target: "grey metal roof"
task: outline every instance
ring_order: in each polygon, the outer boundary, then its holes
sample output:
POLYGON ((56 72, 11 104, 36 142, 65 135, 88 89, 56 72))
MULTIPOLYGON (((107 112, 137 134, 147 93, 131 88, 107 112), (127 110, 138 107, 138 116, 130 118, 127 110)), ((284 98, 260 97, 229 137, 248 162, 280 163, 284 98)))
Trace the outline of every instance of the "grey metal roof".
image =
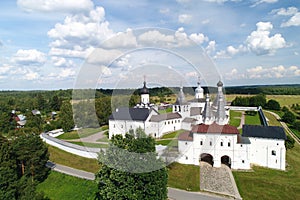
POLYGON ((286 139, 286 135, 284 130, 282 127, 276 126, 269 126, 251 125, 243 125, 243 132, 242 136, 245 137, 251 137, 264 138, 277 139, 281 139, 285 140, 286 139))
POLYGON ((197 120, 193 118, 185 117, 187 118, 183 118, 185 119, 181 122, 192 123, 197 121, 197 120))
POLYGON ((151 111, 150 109, 146 108, 132 108, 122 107, 124 108, 119 108, 114 112, 110 115, 109 119, 112 120, 124 120, 141 121, 146 121, 151 111))
POLYGON ((190 116, 201 115, 202 108, 200 107, 191 107, 190 112, 190 116))
POLYGON ((179 113, 175 112, 177 113, 170 113, 155 115, 151 116, 150 121, 153 122, 158 122, 166 120, 176 119, 180 119, 182 117, 179 113))

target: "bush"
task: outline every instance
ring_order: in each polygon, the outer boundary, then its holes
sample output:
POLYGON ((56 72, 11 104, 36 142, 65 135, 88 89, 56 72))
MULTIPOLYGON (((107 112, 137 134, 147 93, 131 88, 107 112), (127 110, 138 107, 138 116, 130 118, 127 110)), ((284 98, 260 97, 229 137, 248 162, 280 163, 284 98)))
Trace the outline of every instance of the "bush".
POLYGON ((295 141, 291 136, 287 135, 287 140, 286 138, 285 143, 286 149, 292 149, 294 146, 295 141))
POLYGON ((280 110, 280 106, 279 102, 275 101, 277 100, 270 99, 267 103, 265 107, 268 109, 273 110, 279 111, 280 110))
POLYGON ((282 117, 282 121, 287 122, 285 123, 293 124, 295 122, 296 118, 296 116, 290 111, 286 111, 282 117))

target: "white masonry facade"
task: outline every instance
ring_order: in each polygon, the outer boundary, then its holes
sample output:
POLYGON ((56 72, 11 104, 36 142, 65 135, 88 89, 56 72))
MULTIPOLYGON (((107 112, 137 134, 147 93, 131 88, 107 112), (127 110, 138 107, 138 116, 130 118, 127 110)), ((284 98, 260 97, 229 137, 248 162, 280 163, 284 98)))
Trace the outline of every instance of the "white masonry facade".
POLYGON ((144 86, 140 89, 141 103, 132 108, 118 108, 109 118, 109 138, 117 134, 124 135, 132 129, 142 128, 146 134, 158 139, 167 133, 182 129, 187 130, 178 137, 178 148, 179 156, 177 161, 183 164, 190 164, 199 165, 200 160, 208 162, 215 167, 220 167, 222 163, 227 165, 233 169, 250 169, 252 164, 276 169, 285 170, 286 151, 284 142, 286 138, 284 130, 282 127, 244 125, 242 136, 239 132, 236 127, 228 125, 229 121, 229 110, 226 106, 226 102, 223 92, 223 84, 220 80, 217 84, 217 93, 213 103, 210 99, 210 95, 204 93, 199 80, 195 93, 195 98, 191 101, 186 100, 182 87, 181 87, 174 105, 172 105, 172 112, 169 113, 159 114, 157 106, 150 103, 150 98, 149 91, 144 80, 144 86))

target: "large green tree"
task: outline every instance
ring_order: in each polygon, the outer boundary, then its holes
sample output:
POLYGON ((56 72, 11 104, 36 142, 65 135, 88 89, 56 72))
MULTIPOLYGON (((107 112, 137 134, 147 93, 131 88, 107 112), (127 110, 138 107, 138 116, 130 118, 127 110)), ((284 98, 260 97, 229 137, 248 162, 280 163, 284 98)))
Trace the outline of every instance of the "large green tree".
POLYGON ((111 145, 106 151, 99 154, 99 161, 102 167, 96 175, 98 182, 98 187, 97 198, 105 200, 115 199, 144 200, 150 200, 154 199, 159 200, 167 199, 167 181, 168 177, 167 170, 162 161, 156 157, 155 148, 155 143, 154 139, 145 135, 142 129, 137 129, 135 132, 131 131, 123 137, 120 135, 113 136, 111 140, 111 145))
POLYGON ((8 140, 0 135, 0 199, 9 199, 11 200, 16 199, 17 185, 17 181, 18 179, 16 171, 17 167, 15 159, 11 153, 10 145, 8 140))
POLYGON ((70 102, 68 101, 64 101, 61 106, 60 111, 60 123, 62 128, 64 132, 67 132, 71 130, 75 126, 73 118, 72 106, 70 102))

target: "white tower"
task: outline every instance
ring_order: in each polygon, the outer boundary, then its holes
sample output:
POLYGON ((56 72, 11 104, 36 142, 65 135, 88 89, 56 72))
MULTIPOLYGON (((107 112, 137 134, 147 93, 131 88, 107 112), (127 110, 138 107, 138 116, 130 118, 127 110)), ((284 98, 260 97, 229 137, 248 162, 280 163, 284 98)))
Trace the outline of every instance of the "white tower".
POLYGON ((201 88, 200 81, 200 76, 198 79, 197 85, 198 85, 196 89, 195 90, 195 98, 196 100, 203 99, 204 98, 203 89, 201 88))
POLYGON ((147 87, 146 86, 146 82, 144 79, 144 84, 143 89, 142 87, 140 91, 141 101, 141 105, 148 105, 150 102, 149 91, 147 87))

